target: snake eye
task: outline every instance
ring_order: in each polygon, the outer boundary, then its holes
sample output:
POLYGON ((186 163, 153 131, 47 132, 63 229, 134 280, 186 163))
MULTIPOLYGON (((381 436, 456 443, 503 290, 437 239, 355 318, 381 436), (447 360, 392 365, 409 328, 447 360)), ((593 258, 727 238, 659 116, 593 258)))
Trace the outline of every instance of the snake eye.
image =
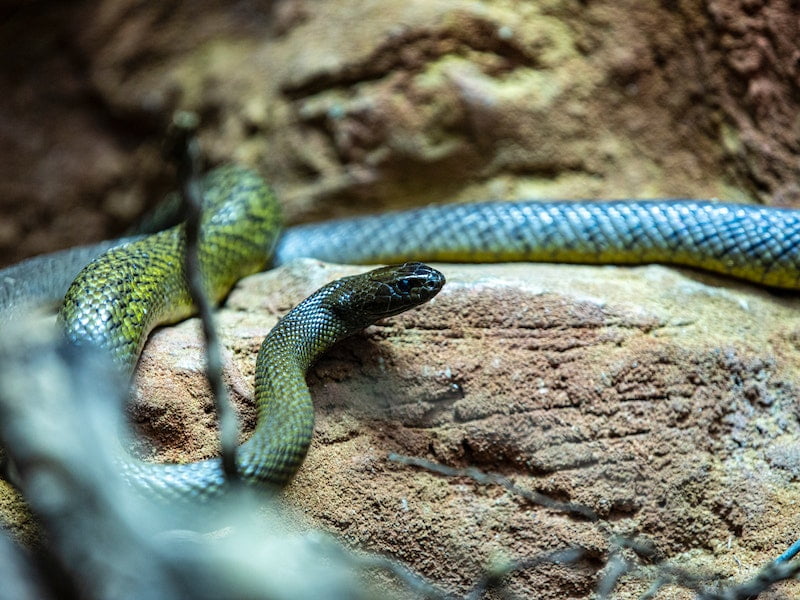
POLYGON ((395 284, 396 289, 398 293, 405 295, 409 293, 411 289, 412 285, 410 278, 402 278, 397 280, 395 284))

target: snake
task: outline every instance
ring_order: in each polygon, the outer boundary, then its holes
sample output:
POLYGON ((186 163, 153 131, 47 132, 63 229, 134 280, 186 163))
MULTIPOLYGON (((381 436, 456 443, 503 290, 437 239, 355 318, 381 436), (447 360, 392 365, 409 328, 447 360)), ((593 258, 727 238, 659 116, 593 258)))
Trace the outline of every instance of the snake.
MULTIPOLYGON (((341 263, 366 264, 402 263, 331 282, 292 309, 265 338, 257 357, 255 383, 256 427, 250 438, 237 449, 237 471, 244 481, 263 487, 284 485, 304 461, 313 432, 314 410, 304 376, 308 366, 335 342, 377 321, 428 301, 443 287, 444 275, 419 261, 456 262, 540 261, 603 264, 663 263, 704 269, 773 288, 800 290, 800 212, 789 209, 681 198, 640 201, 523 201, 433 205, 417 209, 282 228, 279 203, 268 184, 253 170, 230 164, 211 171, 203 180, 204 213, 199 248, 201 271, 207 295, 216 302, 222 301, 236 282, 244 276, 303 257, 341 263)), ((181 257, 186 245, 183 224, 151 235, 130 237, 35 258, 0 271, 0 321, 34 303, 62 299, 58 320, 68 338, 76 344, 102 348, 128 374, 132 373, 147 336, 154 327, 184 319, 194 312, 181 257)), ((130 459, 120 465, 125 477, 132 485, 164 500, 205 500, 218 497, 226 491, 226 477, 218 457, 187 464, 156 464, 130 459)))

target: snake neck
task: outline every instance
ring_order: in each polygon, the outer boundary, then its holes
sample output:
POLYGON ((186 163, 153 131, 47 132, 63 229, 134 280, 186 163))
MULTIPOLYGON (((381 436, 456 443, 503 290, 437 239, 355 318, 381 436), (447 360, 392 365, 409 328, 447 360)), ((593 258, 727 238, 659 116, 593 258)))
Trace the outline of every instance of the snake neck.
POLYGON ((362 328, 369 323, 360 323, 358 318, 338 309, 343 303, 341 292, 343 286, 341 281, 334 281, 324 286, 313 295, 301 302, 278 322, 263 341, 257 371, 278 363, 285 365, 296 363, 298 369, 303 372, 323 353, 335 343, 362 328))
MULTIPOLYGON (((250 438, 238 448, 236 459, 239 474, 245 482, 263 486, 281 485, 289 481, 304 459, 313 434, 314 423, 312 398, 305 382, 305 371, 325 350, 354 331, 354 327, 330 308, 330 299, 337 291, 337 281, 301 303, 279 322, 264 340, 257 359, 255 381, 255 398, 258 414, 256 428, 250 438)), ((129 482, 150 496, 169 501, 179 498, 213 498, 225 493, 225 480, 220 459, 214 458, 186 465, 148 464, 133 460, 122 461, 120 467, 129 482)))
POLYGON ((240 447, 237 457, 241 475, 247 480, 282 484, 290 479, 303 461, 313 434, 314 424, 312 399, 305 381, 306 371, 317 358, 334 344, 361 328, 336 311, 340 282, 333 282, 302 302, 278 322, 262 343, 257 359, 255 379, 255 400, 257 408, 257 426, 250 439, 240 447))

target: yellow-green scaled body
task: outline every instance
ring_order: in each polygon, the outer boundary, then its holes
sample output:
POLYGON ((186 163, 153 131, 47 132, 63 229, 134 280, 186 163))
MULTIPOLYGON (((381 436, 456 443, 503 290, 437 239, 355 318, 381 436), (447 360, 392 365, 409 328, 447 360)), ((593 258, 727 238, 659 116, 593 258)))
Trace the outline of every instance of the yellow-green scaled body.
MULTIPOLYGON (((149 332, 158 324, 175 322, 190 316, 194 311, 185 276, 183 259, 185 244, 184 225, 178 226, 110 250, 93 261, 83 269, 68 290, 59 315, 69 339, 80 345, 90 344, 107 351, 128 371, 132 371, 149 332)), ((214 170, 204 179, 203 206, 204 210, 199 247, 200 264, 207 295, 216 303, 226 296, 235 282, 247 275, 263 270, 268 262, 281 229, 280 208, 271 190, 259 176, 246 168, 231 166, 214 170)))

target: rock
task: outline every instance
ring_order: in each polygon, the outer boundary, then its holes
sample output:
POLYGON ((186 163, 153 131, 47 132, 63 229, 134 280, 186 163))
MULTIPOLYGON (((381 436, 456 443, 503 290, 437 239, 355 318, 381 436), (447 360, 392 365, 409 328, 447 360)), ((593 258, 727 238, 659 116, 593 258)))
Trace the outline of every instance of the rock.
MULTIPOLYGON (((705 274, 656 266, 628 268, 517 264, 476 266, 442 265, 449 284, 430 304, 381 323, 341 344, 312 367, 308 377, 317 410, 316 432, 307 460, 284 494, 307 527, 324 528, 359 548, 386 553, 455 592, 465 593, 497 557, 521 559, 576 545, 588 549, 592 557, 574 567, 544 567, 511 576, 508 586, 523 598, 590 597, 612 533, 653 540, 659 559, 741 580, 784 550, 800 532, 796 507, 800 499, 797 478, 800 403, 797 398, 800 315, 798 300, 705 274), (446 477, 386 460, 390 452, 500 474, 526 489, 591 508, 601 519, 595 523, 529 503, 498 485, 481 485, 466 477, 446 477)), ((196 460, 215 453, 212 403, 202 377, 197 322, 193 320, 153 334, 142 358, 133 413, 145 432, 155 460, 196 460)), ((327 281, 360 269, 306 261, 248 278, 235 289, 218 319, 226 351, 226 375, 246 430, 253 428, 252 378, 257 348, 279 315, 327 281)), ((636 597, 650 585, 640 577, 630 577, 618 597, 636 597)))
POLYGON ((18 8, 2 26, 0 84, 10 92, 0 99, 0 113, 9 115, 0 131, 0 176, 4 200, 0 213, 0 263, 118 233, 145 204, 158 202, 171 179, 160 152, 165 126, 175 108, 196 110, 203 118, 203 150, 212 162, 242 161, 258 168, 277 186, 293 222, 441 201, 526 197, 637 197, 683 195, 798 205, 797 75, 797 23, 788 0, 767 3, 732 0, 665 2, 632 0, 583 3, 565 0, 520 5, 464 0, 414 0, 401 3, 348 0, 313 3, 302 1, 195 2, 174 7, 117 0, 65 3, 42 0, 18 8))

